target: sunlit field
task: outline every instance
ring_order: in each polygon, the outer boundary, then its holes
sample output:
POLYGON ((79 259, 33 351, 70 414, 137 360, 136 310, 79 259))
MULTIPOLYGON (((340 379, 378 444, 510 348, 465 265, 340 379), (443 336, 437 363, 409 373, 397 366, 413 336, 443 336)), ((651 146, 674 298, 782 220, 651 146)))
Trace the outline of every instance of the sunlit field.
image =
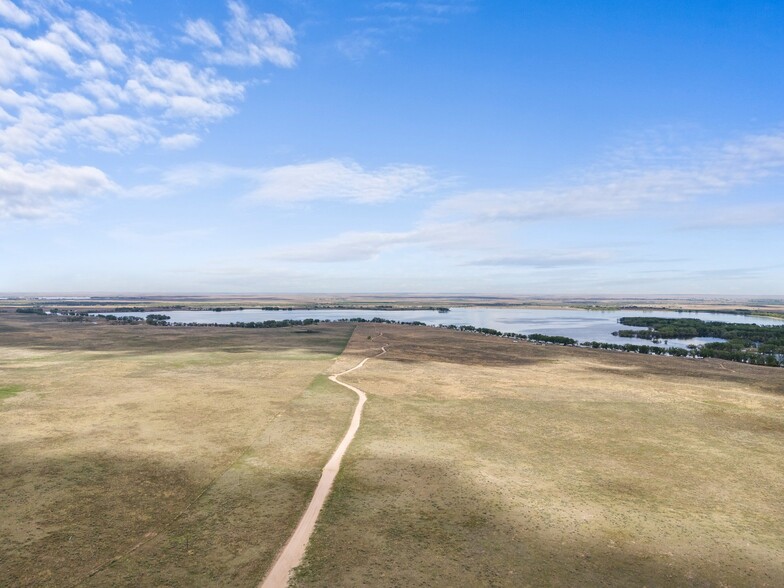
MULTIPOLYGON (((536 345, 443 330, 386 326, 378 342, 389 345, 389 353, 344 378, 369 393, 363 424, 349 452, 296 580, 296 586, 598 586, 781 586, 784 579, 784 370, 705 360, 693 360, 536 345)), ((370 353, 365 326, 359 326, 341 362, 370 353)))
POLYGON ((292 584, 298 586, 586 586, 780 586, 784 580, 784 370, 717 361, 648 356, 545 345, 424 327, 346 323, 275 329, 183 328, 60 322, 53 317, 0 313, 0 476, 2 486, 0 577, 13 586, 255 586, 264 576, 307 505, 322 468, 345 431, 356 401, 356 395, 326 379, 387 347, 388 352, 342 378, 368 393, 363 419, 292 584))
POLYGON ((138 586, 253 586, 261 579, 307 503, 323 465, 346 426, 355 402, 352 394, 323 377, 350 336, 353 325, 330 325, 308 330, 181 329, 72 323, 0 313, 0 514, 0 584, 7 586, 131 585, 138 586))

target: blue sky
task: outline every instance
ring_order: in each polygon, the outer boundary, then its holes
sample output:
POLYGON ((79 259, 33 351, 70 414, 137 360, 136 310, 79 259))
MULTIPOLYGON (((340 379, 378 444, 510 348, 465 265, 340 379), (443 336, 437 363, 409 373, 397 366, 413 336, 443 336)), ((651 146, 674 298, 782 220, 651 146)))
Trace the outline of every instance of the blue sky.
POLYGON ((257 2, 0 0, 0 292, 100 293, 431 292, 452 293, 662 295, 784 295, 784 2, 489 2, 458 0, 349 2, 300 0, 257 2))

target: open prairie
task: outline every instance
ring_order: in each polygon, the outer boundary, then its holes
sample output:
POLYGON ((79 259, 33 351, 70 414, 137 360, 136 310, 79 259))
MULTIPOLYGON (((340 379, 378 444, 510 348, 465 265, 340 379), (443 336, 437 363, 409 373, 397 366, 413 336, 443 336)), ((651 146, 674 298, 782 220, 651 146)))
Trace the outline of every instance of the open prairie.
POLYGON ((389 352, 343 378, 368 393, 362 425, 348 453, 295 580, 296 586, 784 586, 784 370, 702 360, 690 360, 537 345, 444 330, 383 325, 383 336, 371 342, 367 337, 376 327, 360 326, 334 370, 341 370, 383 343, 389 352))
POLYGON ((308 330, 183 329, 58 322, 52 318, 0 313, 0 553, 0 584, 7 586, 179 586, 254 586, 263 576, 306 505, 326 460, 342 435, 355 405, 355 395, 322 376, 349 339, 353 324, 322 325, 308 330))
POLYGON ((293 585, 300 586, 631 586, 781 586, 784 576, 784 369, 549 346, 434 328, 348 323, 277 329, 182 328, 58 322, 55 318, 0 312, 0 534, 0 578, 13 586, 255 586, 263 577, 306 507, 324 465, 344 433, 357 400, 352 392, 326 379, 387 347, 388 352, 341 378, 369 394, 361 425, 346 456, 293 585))

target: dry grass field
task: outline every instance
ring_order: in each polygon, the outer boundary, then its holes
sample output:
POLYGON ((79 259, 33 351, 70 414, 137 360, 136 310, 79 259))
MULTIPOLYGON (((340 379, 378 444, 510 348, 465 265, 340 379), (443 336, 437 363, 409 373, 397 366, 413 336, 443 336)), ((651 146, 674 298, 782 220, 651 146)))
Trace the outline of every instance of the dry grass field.
POLYGON ((56 322, 53 318, 2 312, 0 322, 0 586, 255 586, 295 525, 319 477, 321 468, 344 432, 356 401, 353 394, 323 377, 349 338, 353 325, 323 325, 310 330, 183 329, 56 322))
POLYGON ((174 328, 60 322, 52 318, 5 312, 0 321, 0 586, 256 586, 302 514, 325 462, 344 433, 356 400, 351 392, 328 381, 324 374, 343 371, 388 344, 388 353, 343 378, 369 393, 363 419, 293 584, 301 586, 782 586, 784 577, 784 370, 746 365, 545 346, 440 329, 363 324, 280 329, 174 328))
POLYGON ((362 425, 347 455, 294 584, 301 586, 784 586, 784 370, 710 361, 669 358, 536 345, 437 329, 383 326, 384 336, 374 342, 367 341, 374 326, 360 325, 335 371, 370 353, 371 345, 389 344, 388 353, 343 378, 369 393, 362 425))

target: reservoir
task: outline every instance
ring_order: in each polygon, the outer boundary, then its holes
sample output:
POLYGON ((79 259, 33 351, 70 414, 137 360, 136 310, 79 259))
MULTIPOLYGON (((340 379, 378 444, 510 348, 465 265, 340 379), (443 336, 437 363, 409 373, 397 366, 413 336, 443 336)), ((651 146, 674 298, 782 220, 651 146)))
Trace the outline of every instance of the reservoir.
MULTIPOLYGON (((627 310, 611 311, 599 311, 576 309, 544 309, 465 307, 456 307, 445 313, 434 310, 381 310, 325 309, 267 310, 253 309, 222 311, 160 311, 171 317, 171 321, 176 323, 225 324, 289 319, 293 320, 314 319, 337 321, 342 319, 361 318, 368 320, 376 317, 388 320, 404 322, 418 321, 433 326, 463 326, 468 325, 527 335, 535 333, 570 337, 580 342, 591 341, 622 344, 627 343, 655 345, 647 340, 616 337, 612 333, 621 329, 636 329, 618 324, 618 319, 627 316, 643 316, 667 318, 692 318, 701 320, 764 325, 782 325, 784 321, 772 318, 723 313, 627 310)), ((669 340, 667 346, 686 347, 691 344, 699 345, 720 339, 704 338, 685 340, 669 340)), ((151 312, 116 312, 115 316, 131 316, 144 317, 151 312)))

